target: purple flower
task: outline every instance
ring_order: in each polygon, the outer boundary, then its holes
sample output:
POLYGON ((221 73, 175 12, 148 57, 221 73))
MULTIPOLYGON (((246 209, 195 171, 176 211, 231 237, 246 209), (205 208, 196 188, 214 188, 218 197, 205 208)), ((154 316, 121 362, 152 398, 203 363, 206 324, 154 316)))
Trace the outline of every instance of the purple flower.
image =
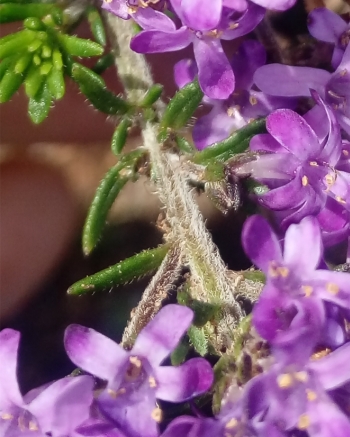
POLYGON ((271 64, 260 67, 256 72, 254 76, 254 83, 264 92, 276 96, 310 96, 310 90, 316 90, 325 101, 329 105, 334 109, 338 122, 345 131, 350 135, 350 43, 346 48, 342 59, 337 69, 334 73, 330 73, 324 70, 308 67, 291 66, 276 64, 271 64))
POLYGON ((68 355, 76 365, 96 376, 107 381, 106 389, 101 393, 97 400, 99 406, 103 413, 112 420, 129 436, 138 436, 149 437, 158 435, 158 423, 161 419, 161 412, 154 402, 158 399, 173 402, 182 402, 206 391, 212 385, 213 375, 211 367, 207 361, 201 358, 195 358, 178 367, 164 366, 159 366, 176 346, 182 336, 190 325, 193 318, 193 313, 189 308, 178 305, 166 305, 156 316, 140 333, 131 351, 126 351, 111 340, 91 329, 76 325, 72 325, 67 328, 65 336, 65 344, 68 355))
POLYGON ((346 23, 338 14, 326 8, 316 8, 308 15, 308 28, 311 35, 318 39, 335 45, 332 60, 332 66, 336 69, 339 65, 342 59, 345 50, 349 43, 350 37, 350 24, 346 23))
MULTIPOLYGON (((225 139, 236 130, 242 127, 255 118, 268 115, 269 113, 278 108, 295 107, 295 99, 275 97, 267 95, 253 88, 253 76, 257 68, 265 64, 266 60, 266 52, 263 46, 259 42, 252 40, 246 40, 241 45, 238 51, 234 56, 232 60, 232 68, 235 76, 236 82, 235 92, 225 101, 219 100, 204 99, 204 102, 212 105, 213 107, 209 114, 202 117, 196 122, 192 132, 195 145, 200 150, 218 141, 225 139)), ((193 80, 197 72, 195 64, 190 60, 182 60, 175 65, 175 80, 178 86, 181 87, 193 80)))
POLYGON ((175 24, 152 30, 145 30, 134 37, 131 42, 131 48, 138 53, 155 53, 181 50, 193 42, 196 62, 198 66, 198 79, 203 92, 209 97, 215 99, 226 99, 233 92, 235 85, 235 78, 229 62, 222 48, 220 39, 229 40, 235 39, 252 31, 263 18, 265 10, 253 3, 249 3, 248 8, 241 13, 222 7, 222 0, 172 0, 171 4, 184 25, 177 30, 175 24))
POLYGON ((91 405, 93 400, 93 379, 88 376, 70 377, 64 378, 28 393, 23 399, 18 386, 16 375, 17 354, 20 337, 19 333, 11 329, 5 329, 0 332, 0 360, 2 368, 0 375, 0 436, 5 437, 23 437, 27 434, 36 437, 42 437, 49 434, 53 437, 79 437, 76 428, 89 418, 91 405))
POLYGON ((258 301, 253 309, 253 323, 260 335, 272 344, 274 349, 284 357, 289 356, 292 350, 294 355, 310 355, 316 344, 322 340, 323 326, 327 323, 324 302, 328 302, 340 308, 348 309, 350 305, 350 283, 348 274, 324 270, 317 270, 323 254, 323 250, 319 225, 314 217, 306 217, 297 225, 290 225, 285 235, 283 255, 278 239, 265 219, 260 216, 253 216, 246 221, 242 235, 242 240, 245 251, 255 265, 265 273, 267 282, 258 301))
POLYGON ((272 210, 281 212, 279 216, 282 228, 286 228, 288 224, 298 222, 307 215, 318 214, 325 205, 329 196, 349 210, 350 206, 350 174, 335 169, 342 152, 342 146, 339 127, 335 119, 333 111, 313 92, 314 98, 327 118, 326 125, 329 133, 325 139, 319 137, 303 117, 288 109, 277 110, 268 117, 266 125, 269 134, 262 134, 254 136, 250 143, 250 150, 262 153, 253 160, 242 165, 237 169, 237 173, 248 174, 269 186, 270 191, 258 197, 259 202, 272 210))

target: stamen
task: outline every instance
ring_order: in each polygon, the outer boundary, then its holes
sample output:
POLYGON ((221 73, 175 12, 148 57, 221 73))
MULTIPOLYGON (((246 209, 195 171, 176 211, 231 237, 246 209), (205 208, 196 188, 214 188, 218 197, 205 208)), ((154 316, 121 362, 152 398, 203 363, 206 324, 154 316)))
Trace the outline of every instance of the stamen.
POLYGON ((308 389, 306 390, 307 398, 310 402, 311 400, 311 402, 316 400, 317 398, 317 394, 313 391, 308 389))
POLYGON ((306 297, 308 297, 312 294, 313 290, 313 287, 308 285, 303 285, 302 288, 304 292, 306 297))
POLYGON ((301 382, 306 382, 308 380, 308 376, 307 372, 303 371, 299 371, 301 372, 296 372, 294 376, 295 376, 295 379, 301 382))
POLYGON ((326 288, 326 289, 329 293, 334 295, 338 294, 339 290, 339 288, 337 284, 331 283, 327 283, 326 288))
POLYGON ((337 195, 335 199, 340 203, 345 204, 346 204, 346 202, 342 197, 338 196, 337 195))
POLYGON ((225 428, 228 429, 232 429, 236 427, 238 423, 237 419, 233 418, 226 423, 225 428))
POLYGON ((306 175, 305 174, 302 178, 302 184, 303 186, 307 186, 308 184, 308 179, 306 175))
POLYGON ((163 414, 161 409, 157 407, 152 411, 151 415, 152 419, 156 421, 157 423, 161 422, 162 418, 163 418, 163 414))
POLYGON ((157 385, 155 378, 152 376, 150 376, 149 379, 148 378, 150 388, 154 388, 158 386, 157 385))
POLYGON ((314 161, 312 161, 308 164, 310 164, 310 166, 318 166, 318 163, 314 161))
POLYGON ((6 420, 10 420, 14 418, 14 416, 12 414, 8 413, 1 413, 0 416, 1 419, 6 420))
POLYGON ((251 95, 249 98, 249 100, 250 104, 254 106, 255 105, 259 102, 258 101, 256 97, 251 95))
POLYGON ((304 414, 305 415, 300 416, 297 427, 301 430, 303 430, 307 429, 310 425, 310 419, 308 415, 304 414))
POLYGON ((293 381, 291 374, 280 374, 277 379, 277 383, 280 388, 288 388, 292 385, 293 381))

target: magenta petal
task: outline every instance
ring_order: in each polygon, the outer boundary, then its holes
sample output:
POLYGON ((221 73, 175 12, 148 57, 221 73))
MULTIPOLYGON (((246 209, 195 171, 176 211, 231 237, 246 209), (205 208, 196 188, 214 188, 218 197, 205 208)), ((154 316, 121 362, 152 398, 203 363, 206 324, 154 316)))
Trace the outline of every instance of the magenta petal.
POLYGON ((270 95, 290 97, 295 96, 310 96, 310 88, 316 90, 324 98, 325 87, 331 75, 330 73, 324 70, 308 67, 297 67, 278 64, 271 64, 260 67, 254 75, 254 82, 262 91, 270 95))
POLYGON ((191 324, 193 317, 193 311, 187 307, 173 304, 169 304, 162 308, 154 318, 142 330, 136 339, 135 344, 132 350, 132 354, 146 357, 153 367, 160 364, 175 348, 184 334, 191 324))
POLYGON ((311 35, 317 39, 327 42, 336 44, 340 36, 347 28, 347 24, 339 15, 332 11, 326 8, 317 8, 312 10, 308 17, 308 28, 311 35))
POLYGON ((79 325, 71 325, 66 328, 64 341, 67 354, 72 362, 86 371, 102 379, 109 380, 113 380, 121 367, 128 360, 128 353, 117 344, 107 337, 92 329, 79 325))
POLYGON ((8 328, 2 330, 0 333, 0 361, 1 365, 0 380, 0 410, 5 410, 13 405, 20 406, 23 404, 22 396, 19 390, 16 373, 17 367, 17 356, 20 337, 20 332, 8 328))
POLYGON ((158 387, 156 393, 156 397, 159 399, 172 402, 182 402, 205 392, 210 389, 214 379, 212 367, 210 365, 207 361, 201 358, 193 358, 186 362, 182 365, 177 367, 169 367, 165 366, 157 368, 156 375, 156 379, 158 383, 158 387))
POLYGON ((217 27, 221 17, 222 5, 222 0, 211 0, 207 1, 203 0, 182 0, 181 4, 182 14, 181 14, 183 22, 189 27, 196 30, 201 31, 207 31, 213 29, 217 27))
POLYGON ((311 272, 317 268, 323 253, 323 249, 320 229, 316 218, 310 216, 305 218, 297 225, 294 224, 290 225, 285 235, 284 254, 284 258, 286 265, 294 271, 297 275, 301 275, 305 272, 311 272))
POLYGON ((67 377, 53 383, 40 393, 30 404, 28 409, 37 419, 43 433, 52 433, 52 435, 71 435, 77 426, 81 424, 90 417, 90 409, 93 399, 93 393, 94 381, 92 377, 88 376, 80 376, 76 377, 67 377))
POLYGON ((244 250, 254 264, 260 269, 266 273, 268 272, 271 261, 279 263, 283 263, 281 248, 278 240, 267 221, 262 216, 256 215, 247 219, 244 225, 242 233, 242 242, 244 250))
POLYGON ((233 72, 229 62, 222 48, 220 41, 215 39, 210 39, 204 40, 196 39, 194 42, 194 52, 198 67, 199 72, 198 76, 200 85, 204 93, 209 97, 215 99, 227 99, 233 91, 235 87, 235 80, 233 72))
POLYGON ((318 156, 321 148, 317 137, 315 133, 307 123, 304 118, 299 115, 295 112, 289 109, 282 109, 274 111, 267 119, 266 126, 269 133, 284 147, 302 161, 304 161, 309 158, 318 156))
POLYGON ((131 49, 138 53, 158 53, 175 51, 180 50, 188 46, 193 40, 194 36, 187 27, 181 27, 181 28, 172 32, 166 32, 155 30, 147 30, 141 32, 132 38, 130 45, 131 49))
POLYGON ((114 14, 121 18, 125 19, 129 19, 129 14, 127 2, 124 0, 114 0, 110 1, 103 1, 102 4, 102 9, 103 9, 114 14))
POLYGON ((311 361, 308 367, 315 372, 319 381, 326 390, 331 390, 341 386, 350 381, 350 367, 349 363, 350 351, 350 343, 347 343, 340 347, 328 355, 320 359, 311 361))
POLYGON ((175 23, 165 14, 153 9, 150 6, 145 8, 138 8, 136 12, 132 14, 132 18, 136 21, 139 26, 146 30, 155 30, 167 32, 171 32, 176 30, 175 23))

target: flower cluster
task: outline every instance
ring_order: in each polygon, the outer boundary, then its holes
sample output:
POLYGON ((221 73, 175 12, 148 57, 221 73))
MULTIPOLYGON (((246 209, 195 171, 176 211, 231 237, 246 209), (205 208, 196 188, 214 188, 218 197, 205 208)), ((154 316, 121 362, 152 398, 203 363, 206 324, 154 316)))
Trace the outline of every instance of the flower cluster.
POLYGON ((208 362, 201 358, 194 358, 177 367, 160 365, 175 348, 181 338, 192 322, 193 312, 187 307, 169 304, 161 310, 139 335, 132 350, 126 351, 108 338, 91 329, 78 325, 72 325, 67 328, 65 335, 65 345, 67 353, 74 363, 86 372, 103 381, 103 387, 94 391, 95 379, 89 375, 67 377, 31 391, 22 398, 16 378, 16 364, 20 333, 11 329, 4 329, 0 334, 0 357, 2 365, 0 380, 0 436, 5 437, 42 437, 48 435, 55 437, 95 437, 99 436, 122 437, 155 437, 159 435, 158 425, 162 418, 162 411, 157 405, 157 399, 172 402, 183 402, 205 392, 211 387, 213 380, 213 372, 208 362))

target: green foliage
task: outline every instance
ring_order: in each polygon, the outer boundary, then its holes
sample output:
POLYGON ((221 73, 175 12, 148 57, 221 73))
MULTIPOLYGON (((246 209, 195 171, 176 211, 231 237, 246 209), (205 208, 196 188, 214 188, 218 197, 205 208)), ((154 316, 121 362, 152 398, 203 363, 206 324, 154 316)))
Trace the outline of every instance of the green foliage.
POLYGON ((204 329, 203 328, 199 328, 193 325, 192 325, 188 331, 188 335, 193 346, 197 353, 201 355, 201 356, 205 356, 208 352, 208 341, 205 335, 204 329))
POLYGON ((77 82, 82 93, 85 95, 95 108, 104 113, 111 115, 121 115, 126 113, 130 108, 126 101, 116 95, 107 89, 104 80, 90 69, 79 64, 75 63, 72 68, 72 76, 77 82))
MULTIPOLYGON (((7 22, 23 20, 24 29, 0 39, 0 103, 8 102, 23 82, 29 100, 28 113, 34 123, 40 123, 46 118, 54 100, 62 99, 65 92, 65 75, 71 73, 74 56, 83 57, 99 56, 103 54, 104 49, 102 45, 96 42, 66 34, 66 24, 70 19, 54 2, 40 1, 35 2, 18 0, 12 2, 1 0, 0 9, 0 22, 7 22)), ((96 9, 90 7, 86 13, 96 39, 104 45, 106 41, 101 18, 96 9)), ((108 95, 107 104, 111 107, 115 106, 115 99, 108 95)), ((109 113, 116 113, 110 109, 109 113)), ((106 90, 103 97, 106 98, 106 90)))
POLYGON ((245 151, 249 146, 250 139, 257 134, 266 132, 265 119, 257 119, 235 132, 227 138, 225 140, 215 143, 202 151, 195 153, 192 160, 197 164, 207 164, 213 160, 218 160, 224 162, 234 155, 245 151))
POLYGON ((182 339, 176 348, 172 353, 170 359, 171 357, 171 363, 173 366, 177 366, 183 363, 185 360, 190 348, 188 338, 184 337, 186 338, 182 339))
POLYGON ((122 118, 115 130, 112 137, 111 145, 111 149, 114 154, 118 156, 121 153, 124 146, 126 142, 129 127, 132 125, 132 122, 128 116, 124 116, 126 117, 122 118))
POLYGON ((89 6, 86 11, 86 15, 89 23, 91 31, 95 39, 101 46, 105 46, 106 44, 106 35, 103 23, 99 11, 95 7, 89 6))
POLYGON ((147 91, 143 99, 140 104, 140 107, 144 107, 146 108, 151 106, 160 98, 163 91, 163 85, 157 84, 155 84, 147 91))
POLYGON ((84 226, 82 241, 83 250, 86 255, 90 254, 98 242, 106 221, 107 215, 116 198, 126 183, 130 180, 136 180, 137 176, 137 166, 139 161, 143 156, 145 152, 142 150, 135 150, 123 156, 117 164, 108 171, 98 187, 93 201, 90 207, 84 226))
POLYGON ((103 290, 130 282, 154 271, 159 267, 166 255, 169 249, 169 245, 163 245, 153 249, 144 251, 117 264, 77 282, 68 289, 69 294, 79 295, 103 290))
POLYGON ((168 104, 160 123, 160 128, 159 141, 164 141, 168 134, 168 130, 175 130, 179 129, 185 125, 198 107, 203 97, 203 93, 200 87, 197 78, 194 81, 189 83, 177 92, 168 104))

